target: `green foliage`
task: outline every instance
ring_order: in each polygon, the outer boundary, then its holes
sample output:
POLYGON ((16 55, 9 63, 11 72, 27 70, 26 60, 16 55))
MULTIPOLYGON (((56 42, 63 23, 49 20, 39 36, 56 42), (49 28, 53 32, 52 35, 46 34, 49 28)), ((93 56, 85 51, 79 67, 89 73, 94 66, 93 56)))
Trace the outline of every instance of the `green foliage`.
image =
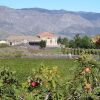
POLYGON ((69 46, 68 39, 67 38, 63 38, 61 44, 64 45, 66 46, 64 47, 68 47, 69 46))
POLYGON ((16 100, 16 91, 14 90, 18 89, 19 85, 19 84, 14 75, 15 72, 13 72, 6 68, 1 68, 0 71, 0 98, 3 100, 16 100))
POLYGON ((79 34, 76 34, 74 38, 75 46, 76 48, 80 47, 81 43, 81 38, 79 34))
POLYGON ((61 49, 62 54, 64 51, 64 54, 69 54, 70 53, 76 55, 80 55, 83 51, 88 54, 98 55, 99 57, 100 53, 100 49, 88 49, 76 48, 78 49, 74 48, 63 48, 65 49, 61 49))
POLYGON ((62 79, 59 74, 58 67, 55 67, 57 66, 50 68, 51 67, 47 67, 43 65, 41 68, 37 69, 38 70, 33 69, 33 73, 29 78, 28 76, 28 80, 26 82, 22 83, 22 88, 20 88, 16 93, 18 94, 16 94, 18 98, 22 98, 26 100, 28 99, 29 100, 56 100, 56 99, 60 100, 64 100, 65 96, 65 92, 66 92, 65 86, 62 80, 62 79))
POLYGON ((92 56, 83 52, 82 53, 79 59, 78 58, 79 65, 76 70, 74 74, 74 77, 72 81, 70 82, 69 87, 68 98, 67 96, 68 100, 91 100, 91 99, 93 100, 99 100, 99 98, 100 94, 99 96, 96 94, 100 93, 100 69, 99 65, 100 66, 92 57, 92 56), (96 90, 97 88, 98 90, 98 91, 96 90), (88 98, 92 98, 90 99, 88 98))
POLYGON ((2 91, 0 91, 2 100, 22 100, 20 99, 27 100, 90 100, 91 97, 94 100, 99 100, 98 97, 99 95, 100 97, 100 72, 99 63, 92 58, 92 55, 83 52, 78 60, 74 61, 75 60, 59 59, 23 59, 19 58, 19 59, 0 60, 0 66, 5 66, 5 67, 5 68, 0 70, 0 89, 4 90, 2 91), (10 71, 15 69, 18 75, 17 76, 19 80, 18 82, 15 76, 14 72, 10 71), (11 69, 9 70, 6 68, 8 65, 10 68, 11 69), (87 73, 86 68, 90 68, 89 69, 87 73), (89 88, 89 90, 86 89, 87 85, 89 88), (22 83, 20 83, 21 85, 19 86, 19 81, 20 82, 22 83), (27 78, 28 76, 28 80, 27 78))
POLYGON ((57 41, 57 43, 65 46, 66 47, 70 46, 69 45, 69 43, 68 38, 64 37, 64 38, 59 37, 57 41))
POLYGON ((0 43, 0 48, 8 47, 9 45, 5 43, 0 43))
POLYGON ((94 44, 91 38, 86 35, 82 37, 81 38, 79 34, 76 34, 73 39, 69 41, 69 47, 72 48, 83 48, 88 49, 93 48, 97 49, 100 48, 100 39, 98 39, 94 44))
POLYGON ((91 48, 92 42, 91 44, 91 40, 88 36, 84 36, 81 41, 81 43, 80 47, 83 48, 91 48))
POLYGON ((73 41, 75 40, 70 40, 69 43, 69 47, 71 48, 75 48, 76 46, 75 42, 73 41))
POLYGON ((45 48, 46 46, 46 41, 42 40, 41 40, 39 44, 41 49, 45 48))
POLYGON ((57 40, 57 43, 60 44, 62 43, 62 38, 60 36, 57 40))
POLYGON ((0 66, 5 66, 5 68, 8 67, 13 71, 15 70, 17 74, 16 73, 16 77, 17 77, 19 81, 24 82, 27 78, 28 76, 32 74, 32 69, 37 69, 41 67, 40 64, 42 63, 47 66, 44 67, 51 66, 51 67, 55 66, 59 66, 58 67, 60 71, 60 75, 61 73, 62 78, 66 78, 68 82, 68 80, 73 76, 73 74, 69 74, 73 72, 72 70, 74 70, 77 65, 77 62, 73 61, 75 60, 65 59, 42 59, 44 58, 37 59, 33 58, 35 59, 31 59, 25 58, 27 59, 23 58, 15 58, 13 59, 1 59, 0 62, 0 66))

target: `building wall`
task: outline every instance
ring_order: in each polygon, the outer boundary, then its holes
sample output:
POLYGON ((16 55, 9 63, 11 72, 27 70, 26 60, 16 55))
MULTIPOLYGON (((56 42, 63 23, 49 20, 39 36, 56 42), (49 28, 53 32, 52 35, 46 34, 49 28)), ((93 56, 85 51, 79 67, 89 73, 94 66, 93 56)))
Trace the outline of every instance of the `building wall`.
POLYGON ((32 39, 34 40, 27 38, 29 39, 18 39, 20 40, 16 39, 18 40, 12 39, 14 40, 8 40, 9 44, 12 45, 19 45, 24 43, 25 45, 25 43, 34 42, 38 42, 38 44, 41 40, 45 40, 46 42, 46 47, 59 47, 59 45, 57 43, 57 37, 52 37, 48 36, 46 37, 37 37, 32 39))
POLYGON ((59 45, 57 43, 57 38, 43 38, 41 39, 46 41, 46 47, 59 47, 59 45))

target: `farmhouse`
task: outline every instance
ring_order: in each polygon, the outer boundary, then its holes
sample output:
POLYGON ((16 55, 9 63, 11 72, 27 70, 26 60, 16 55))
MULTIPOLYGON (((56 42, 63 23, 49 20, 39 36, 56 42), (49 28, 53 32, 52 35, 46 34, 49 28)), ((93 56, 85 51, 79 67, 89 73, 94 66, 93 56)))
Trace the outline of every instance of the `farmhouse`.
POLYGON ((57 36, 55 36, 55 35, 48 32, 45 32, 37 34, 37 37, 41 39, 41 40, 45 40, 46 42, 46 46, 49 47, 58 47, 59 45, 57 43, 57 36))
POLYGON ((54 35, 54 34, 47 32, 42 32, 44 33, 40 33, 34 36, 24 35, 19 35, 9 36, 7 39, 7 43, 8 41, 10 45, 18 45, 25 44, 34 45, 32 46, 37 45, 38 45, 41 40, 47 41, 46 42, 46 47, 59 47, 59 45, 57 43, 57 36, 54 35))

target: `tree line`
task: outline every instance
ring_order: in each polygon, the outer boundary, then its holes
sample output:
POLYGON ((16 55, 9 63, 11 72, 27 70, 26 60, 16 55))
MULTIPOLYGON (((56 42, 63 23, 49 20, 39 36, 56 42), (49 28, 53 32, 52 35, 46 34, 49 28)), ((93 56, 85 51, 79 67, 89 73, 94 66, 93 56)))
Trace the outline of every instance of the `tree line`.
POLYGON ((100 49, 100 38, 98 39, 94 42, 93 41, 91 37, 89 37, 86 35, 82 37, 78 34, 76 34, 73 39, 70 40, 66 37, 63 38, 59 37, 57 42, 59 43, 57 44, 60 44, 66 47, 73 48, 79 48, 92 49, 100 49))

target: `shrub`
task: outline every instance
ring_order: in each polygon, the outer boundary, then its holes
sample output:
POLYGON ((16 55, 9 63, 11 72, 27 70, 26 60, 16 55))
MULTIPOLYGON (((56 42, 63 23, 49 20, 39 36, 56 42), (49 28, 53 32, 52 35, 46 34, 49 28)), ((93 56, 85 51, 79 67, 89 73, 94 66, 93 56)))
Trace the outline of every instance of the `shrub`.
MULTIPOLYGON (((50 68, 48 67, 42 66, 44 67, 39 68, 41 69, 35 70, 34 69, 33 74, 30 78, 29 76, 27 83, 26 81, 23 86, 25 87, 23 88, 26 88, 30 95, 33 94, 32 97, 31 95, 32 100, 34 99, 35 100, 45 100, 43 99, 48 100, 57 100, 55 99, 60 100, 64 100, 64 91, 65 93, 66 89, 64 89, 64 86, 62 81, 59 75, 59 72, 57 67, 50 68)), ((24 96, 25 100, 28 96, 24 96)))
POLYGON ((14 75, 14 72, 13 72, 6 68, 1 68, 0 71, 0 98, 3 100, 10 100, 11 99, 16 100, 16 91, 14 90, 18 89, 19 84, 17 80, 14 75))
POLYGON ((42 40, 41 40, 39 45, 40 45, 41 50, 42 49, 46 47, 46 41, 42 40))
POLYGON ((99 95, 100 91, 100 69, 98 63, 93 59, 91 55, 83 53, 82 54, 78 60, 79 65, 75 71, 73 80, 71 80, 70 84, 69 82, 69 87, 68 91, 69 90, 67 98, 67 100, 99 100, 100 94, 99 95))
POLYGON ((9 45, 5 43, 0 43, 0 48, 8 47, 9 45))

